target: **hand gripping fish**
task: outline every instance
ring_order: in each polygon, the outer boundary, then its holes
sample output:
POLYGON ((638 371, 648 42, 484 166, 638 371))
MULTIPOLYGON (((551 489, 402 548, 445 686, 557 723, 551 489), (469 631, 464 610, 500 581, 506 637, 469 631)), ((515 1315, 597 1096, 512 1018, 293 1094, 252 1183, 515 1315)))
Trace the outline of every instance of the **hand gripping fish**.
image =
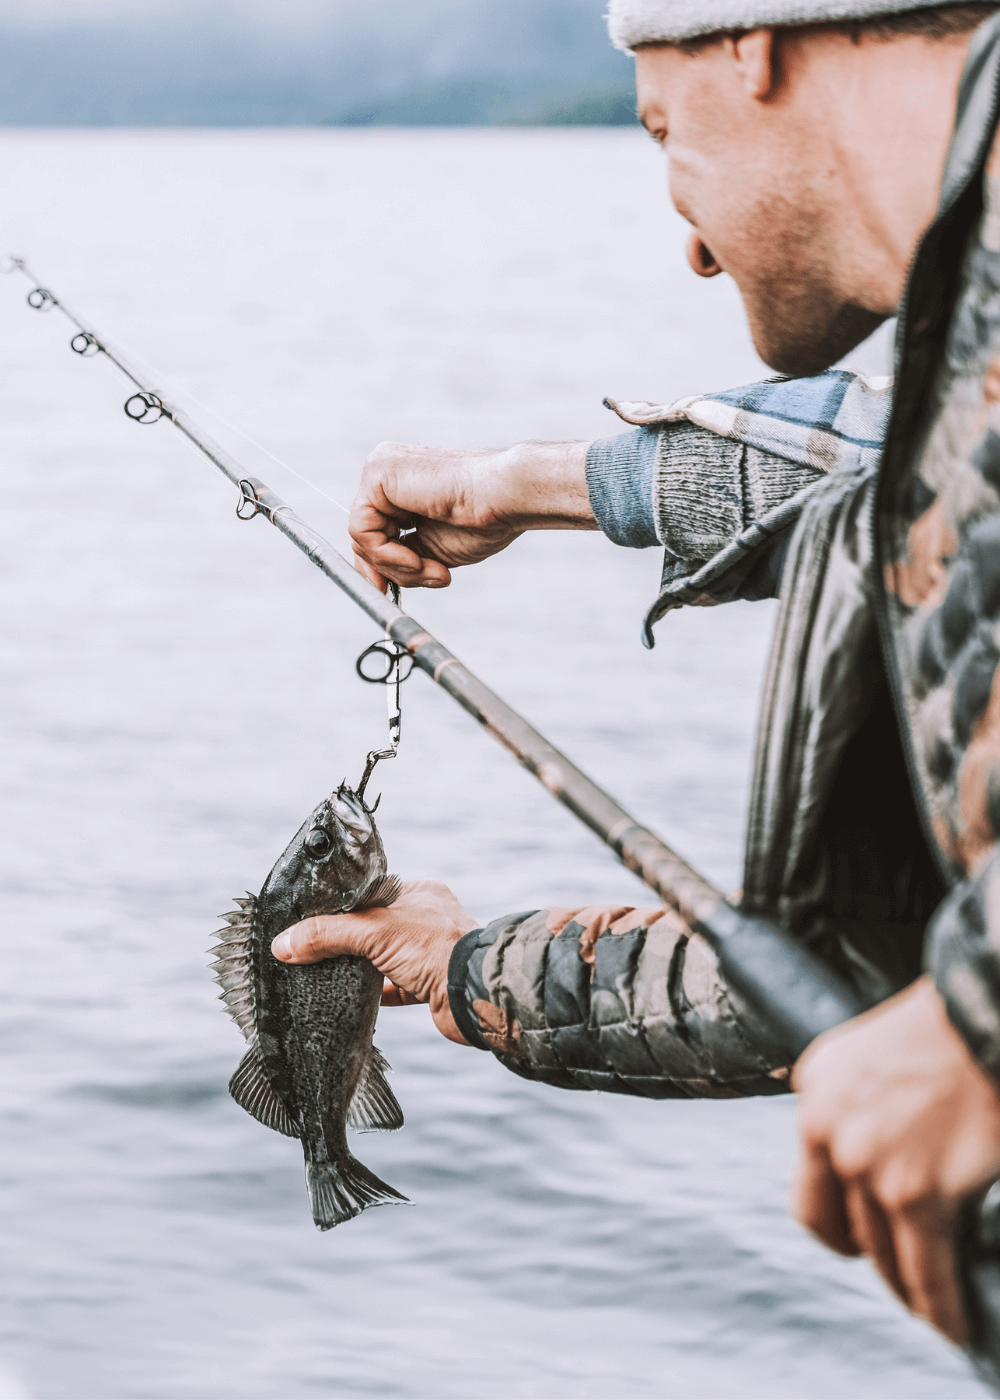
POLYGON ((386 1062, 372 1041, 384 978, 366 958, 346 955, 311 965, 283 965, 271 953, 272 938, 305 917, 390 905, 401 891, 399 877, 387 874, 384 849, 370 809, 346 783, 314 810, 272 869, 259 895, 235 900, 240 909, 227 915, 213 966, 227 1007, 249 1046, 228 1087, 235 1101, 264 1125, 302 1141, 313 1219, 320 1230, 330 1229, 372 1205, 407 1200, 357 1161, 347 1146, 345 1124, 357 1130, 399 1129, 404 1115, 385 1078, 386 1062))

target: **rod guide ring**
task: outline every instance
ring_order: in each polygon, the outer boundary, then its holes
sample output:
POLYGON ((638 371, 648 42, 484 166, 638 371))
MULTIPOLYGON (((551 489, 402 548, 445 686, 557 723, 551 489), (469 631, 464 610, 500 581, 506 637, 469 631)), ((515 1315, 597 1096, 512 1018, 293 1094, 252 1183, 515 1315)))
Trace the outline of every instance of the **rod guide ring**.
MULTIPOLYGON (((125 403, 124 410, 127 416, 135 422, 145 425, 157 422, 165 413, 164 405, 158 396, 148 391, 141 391, 132 395, 125 403)), ((84 350, 76 353, 86 353, 84 350)))
POLYGON ((372 644, 363 651, 357 659, 355 665, 356 672, 360 679, 370 684, 390 685, 403 682, 409 678, 413 668, 413 657, 406 651, 399 652, 391 649, 395 644, 388 644, 380 641, 372 644), (378 661, 374 663, 378 668, 376 672, 371 665, 366 668, 364 664, 368 657, 379 657, 378 661))
POLYGON ((70 347, 74 352, 83 357, 90 357, 98 353, 102 347, 94 335, 86 331, 80 331, 71 338, 70 347))
POLYGON ((236 507, 237 518, 242 521, 252 520, 261 511, 255 487, 248 479, 241 479, 238 483, 241 494, 236 507), (244 513, 244 507, 251 506, 249 513, 244 513))
POLYGON ((37 287, 27 294, 27 303, 33 309, 40 311, 49 311, 57 304, 55 296, 47 289, 43 287, 37 287))

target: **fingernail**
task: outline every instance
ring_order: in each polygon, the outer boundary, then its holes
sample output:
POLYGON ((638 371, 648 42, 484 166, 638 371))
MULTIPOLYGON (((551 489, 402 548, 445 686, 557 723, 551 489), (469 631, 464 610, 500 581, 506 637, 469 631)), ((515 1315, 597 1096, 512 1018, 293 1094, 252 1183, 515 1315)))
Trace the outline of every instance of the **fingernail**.
POLYGON ((271 947, 272 954, 279 960, 286 961, 292 956, 292 946, 290 936, 288 932, 283 932, 274 938, 271 947))

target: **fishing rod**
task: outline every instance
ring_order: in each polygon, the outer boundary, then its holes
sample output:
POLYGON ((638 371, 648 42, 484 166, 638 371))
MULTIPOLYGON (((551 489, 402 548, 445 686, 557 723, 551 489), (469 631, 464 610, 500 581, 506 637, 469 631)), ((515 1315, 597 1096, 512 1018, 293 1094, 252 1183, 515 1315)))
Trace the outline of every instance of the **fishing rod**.
POLYGON ((124 404, 125 415, 141 426, 167 420, 207 458, 239 492, 235 511, 242 521, 263 517, 287 538, 383 630, 388 646, 376 642, 357 661, 362 679, 388 681, 396 690, 395 727, 390 713, 393 750, 370 753, 362 788, 379 758, 389 757, 399 740, 398 689, 407 659, 457 702, 561 803, 615 853, 618 859, 711 944, 729 981, 783 1031, 793 1058, 821 1031, 857 1014, 864 1008, 848 985, 774 923, 740 914, 704 876, 653 832, 641 824, 466 667, 445 645, 399 607, 397 599, 380 594, 342 555, 260 479, 248 473, 234 455, 217 443, 124 352, 115 346, 33 276, 24 258, 9 257, 0 270, 22 274, 32 285, 26 301, 37 312, 59 311, 75 328, 69 347, 83 359, 103 355, 132 383, 133 391, 124 404), (362 666, 367 654, 385 650, 386 676, 373 677, 362 666))
MULTIPOLYGON (((399 689, 407 659, 454 699, 608 847, 635 874, 712 946, 727 981, 783 1036, 793 1061, 819 1035, 866 1009, 847 983, 787 934, 775 921, 744 915, 662 839, 636 820, 468 669, 440 641, 400 608, 397 588, 387 598, 259 479, 245 472, 238 460, 207 434, 122 352, 71 311, 53 292, 36 281, 23 259, 10 257, 0 271, 21 273, 33 284, 26 301, 41 312, 58 309, 76 328, 69 345, 83 358, 104 354, 135 387, 123 409, 138 425, 168 420, 223 473, 239 493, 236 510, 241 521, 262 516, 288 538, 384 631, 386 641, 373 643, 355 663, 361 679, 388 684, 391 749, 369 753, 361 790, 379 760, 393 756, 400 740, 399 689), (365 670, 364 660, 373 653, 382 657, 383 675, 365 670)), ((958 1240, 963 1282, 973 1327, 970 1356, 981 1376, 1000 1391, 1000 1181, 967 1211, 958 1240)))

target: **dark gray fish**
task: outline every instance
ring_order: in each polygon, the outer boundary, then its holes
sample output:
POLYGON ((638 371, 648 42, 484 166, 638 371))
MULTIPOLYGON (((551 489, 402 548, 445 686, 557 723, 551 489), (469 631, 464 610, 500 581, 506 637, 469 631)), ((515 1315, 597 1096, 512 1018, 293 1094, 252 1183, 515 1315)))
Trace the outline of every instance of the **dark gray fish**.
POLYGON ((303 1142, 307 1182, 315 1223, 323 1231, 360 1213, 367 1206, 406 1200, 354 1158, 347 1144, 345 1124, 357 1130, 399 1129, 403 1114, 385 1078, 386 1062, 372 1042, 383 979, 368 959, 348 955, 301 967, 277 962, 270 950, 273 937, 305 917, 390 905, 401 891, 398 876, 387 875, 384 849, 370 810, 358 794, 344 784, 314 810, 272 869, 259 896, 236 900, 240 910, 227 915, 213 966, 228 1010, 248 1041, 248 1049, 229 1084, 231 1094, 244 1109, 267 1126, 303 1142))

